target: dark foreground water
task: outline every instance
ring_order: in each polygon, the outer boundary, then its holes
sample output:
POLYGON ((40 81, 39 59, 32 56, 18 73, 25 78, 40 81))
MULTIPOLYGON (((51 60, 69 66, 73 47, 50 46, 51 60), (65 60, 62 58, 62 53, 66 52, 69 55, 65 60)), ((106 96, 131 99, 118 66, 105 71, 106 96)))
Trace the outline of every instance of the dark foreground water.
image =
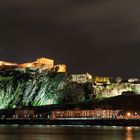
POLYGON ((39 125, 31 126, 27 126, 9 125, 0 125, 0 140, 140 140, 140 127, 114 127, 92 126, 43 126, 39 125))

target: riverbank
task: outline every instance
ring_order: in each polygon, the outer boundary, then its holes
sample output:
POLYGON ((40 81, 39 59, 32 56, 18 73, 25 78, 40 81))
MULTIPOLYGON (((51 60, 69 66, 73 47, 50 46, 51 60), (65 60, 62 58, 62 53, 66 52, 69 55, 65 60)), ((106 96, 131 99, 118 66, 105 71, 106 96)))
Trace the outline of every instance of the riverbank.
POLYGON ((56 120, 40 119, 19 119, 21 120, 17 119, 2 119, 4 120, 0 120, 0 124, 5 124, 9 125, 9 124, 26 125, 91 125, 95 126, 93 125, 108 126, 140 126, 140 119, 99 119, 89 120, 91 119, 85 120, 79 120, 81 119, 73 120, 56 120))

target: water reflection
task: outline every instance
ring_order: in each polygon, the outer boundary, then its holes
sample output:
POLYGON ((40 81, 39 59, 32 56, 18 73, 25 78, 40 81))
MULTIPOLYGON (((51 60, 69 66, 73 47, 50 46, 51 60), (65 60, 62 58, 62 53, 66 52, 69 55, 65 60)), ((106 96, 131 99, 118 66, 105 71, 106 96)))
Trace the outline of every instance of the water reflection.
POLYGON ((126 140, 133 140, 133 138, 132 127, 126 127, 126 140))
POLYGON ((0 140, 24 140, 32 140, 30 139, 37 140, 71 140, 75 139, 84 140, 93 140, 91 139, 98 140, 139 140, 140 138, 140 127, 123 127, 109 126, 111 127, 105 126, 55 126, 43 125, 39 125, 29 126, 31 125, 24 126, 20 126, 16 125, 10 126, 7 125, 3 126, 0 125, 0 140))

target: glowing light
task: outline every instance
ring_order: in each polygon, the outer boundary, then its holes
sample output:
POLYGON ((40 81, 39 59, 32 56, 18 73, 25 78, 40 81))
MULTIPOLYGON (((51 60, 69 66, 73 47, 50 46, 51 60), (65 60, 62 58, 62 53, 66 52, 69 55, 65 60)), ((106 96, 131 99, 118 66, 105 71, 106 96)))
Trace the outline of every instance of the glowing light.
POLYGON ((127 116, 130 117, 131 115, 131 113, 129 112, 127 112, 127 116))
POLYGON ((135 114, 136 115, 138 115, 136 111, 135 114))
POLYGON ((18 66, 24 68, 28 67, 32 67, 33 63, 23 63, 25 64, 21 64, 18 66))
POLYGON ((97 76, 96 78, 95 76, 95 80, 98 84, 98 82, 101 83, 108 83, 109 81, 109 77, 101 77, 97 76))
POLYGON ((32 64, 27 64, 27 67, 32 67, 32 64))
POLYGON ((17 66, 17 64, 16 63, 12 63, 3 61, 0 61, 0 66, 17 66))
POLYGON ((16 105, 14 105, 13 108, 16 108, 16 105))
POLYGON ((92 80, 92 75, 88 73, 87 72, 87 76, 89 80, 92 80))
POLYGON ((128 131, 132 130, 132 127, 127 127, 126 130, 130 130, 128 131))
POLYGON ((0 62, 0 66, 4 65, 3 64, 1 60, 0 62))

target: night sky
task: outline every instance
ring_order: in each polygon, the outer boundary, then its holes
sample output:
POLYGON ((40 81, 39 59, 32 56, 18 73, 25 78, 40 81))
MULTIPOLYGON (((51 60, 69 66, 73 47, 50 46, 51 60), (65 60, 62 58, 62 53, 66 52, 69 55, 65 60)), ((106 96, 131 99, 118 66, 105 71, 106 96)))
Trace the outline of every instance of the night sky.
POLYGON ((140 0, 5 0, 0 2, 0 59, 3 60, 21 63, 35 60, 38 57, 46 57, 55 59, 56 63, 64 63, 68 65, 68 71, 74 73, 83 73, 88 72, 94 75, 131 77, 140 77, 140 0))

